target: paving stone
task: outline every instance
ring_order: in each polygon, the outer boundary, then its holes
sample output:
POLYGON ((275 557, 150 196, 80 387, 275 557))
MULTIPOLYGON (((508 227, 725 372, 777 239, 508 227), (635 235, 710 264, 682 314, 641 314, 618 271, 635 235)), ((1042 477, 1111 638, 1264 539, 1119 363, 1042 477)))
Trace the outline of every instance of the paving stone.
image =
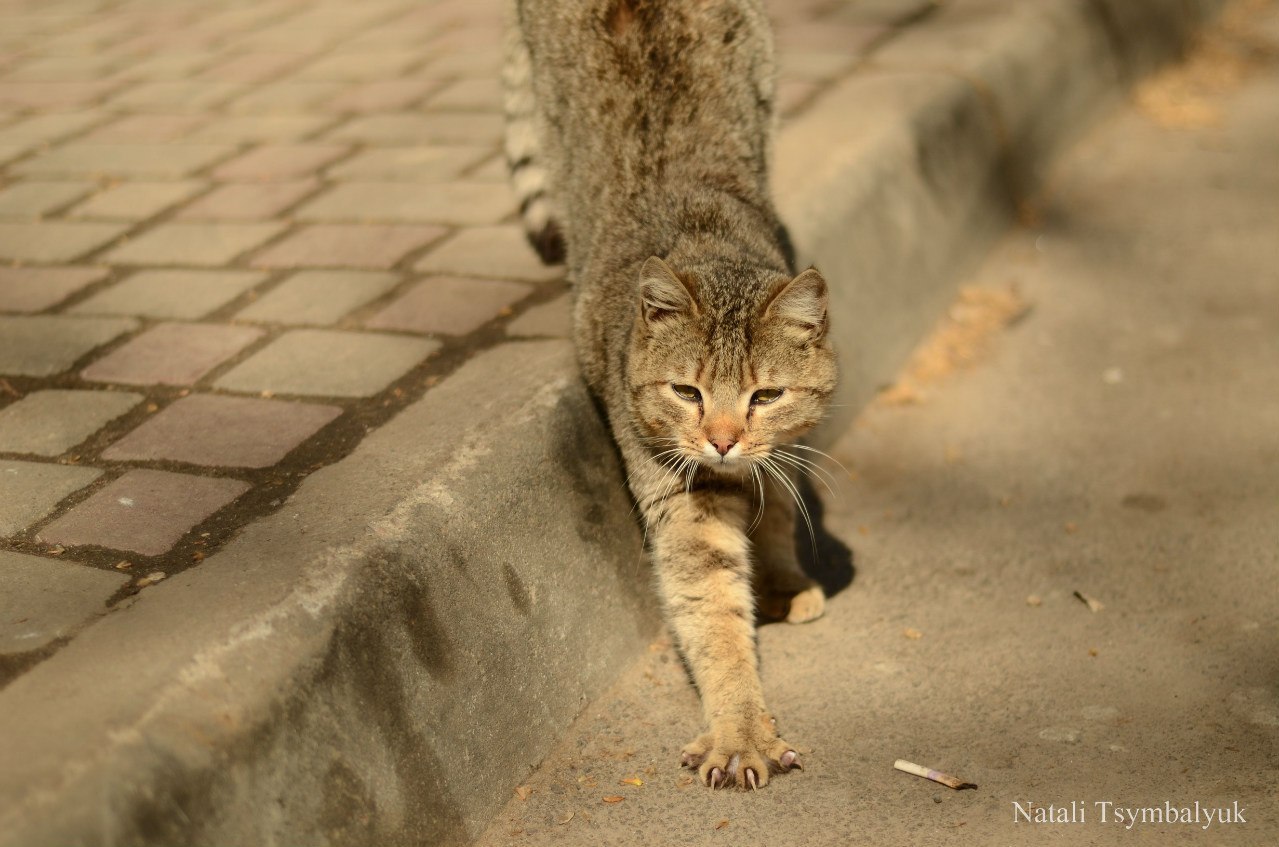
POLYGON ((439 347, 438 341, 368 333, 318 330, 294 330, 283 335, 216 381, 216 387, 231 390, 331 397, 367 397, 378 393, 419 363, 439 347))
POLYGON ((457 112, 438 112, 429 114, 409 113, 390 113, 358 117, 328 132, 325 137, 330 140, 360 142, 376 144, 451 143, 468 143, 496 145, 502 134, 503 117, 496 114, 457 112))
MULTIPOLYGON (((468 77, 481 78, 498 78, 500 73, 503 61, 502 51, 497 45, 500 40, 501 27, 485 28, 486 36, 491 47, 472 47, 468 49, 444 53, 419 71, 420 75, 440 78, 468 77)), ((451 34, 445 34, 444 38, 448 38, 451 34)))
POLYGON ((825 21, 793 22, 777 28, 775 41, 780 52, 805 51, 841 52, 856 55, 864 53, 873 43, 882 38, 890 31, 890 27, 882 24, 854 24, 825 21))
POLYGON ((187 137, 199 127, 209 121, 210 117, 206 115, 180 114, 138 114, 125 116, 82 137, 83 141, 102 143, 121 143, 136 142, 151 143, 169 141, 187 137))
POLYGON ((438 87, 438 83, 432 80, 410 79, 383 79, 361 84, 347 90, 325 104, 325 108, 332 111, 359 112, 369 113, 404 109, 421 100, 429 93, 438 87))
POLYGON ((104 119, 103 113, 96 111, 80 111, 32 115, 0 130, 0 145, 19 145, 33 142, 44 143, 51 143, 78 132, 104 119))
POLYGON ((319 184, 315 179, 290 182, 240 183, 223 185, 180 211, 176 217, 183 220, 257 220, 274 218, 301 199, 316 190, 319 184))
POLYGON ((111 187, 73 208, 67 215, 74 218, 90 218, 140 221, 151 217, 204 190, 208 184, 198 181, 189 180, 172 182, 128 182, 111 187))
POLYGON ((200 76, 206 79, 216 79, 249 83, 262 82, 277 77, 286 71, 306 61, 307 57, 303 54, 295 52, 254 52, 237 54, 223 62, 218 63, 206 69, 200 76))
POLYGON ((133 408, 144 399, 141 395, 126 392, 108 391, 52 390, 35 391, 0 411, 0 452, 27 454, 51 457, 59 456, 82 442, 106 424, 133 408))
POLYGON ((117 82, 103 81, 77 81, 73 82, 0 82, 0 108, 25 109, 37 109, 51 111, 86 106, 100 99, 121 85, 117 82))
POLYGON ((172 112, 176 111, 201 112, 218 107, 243 91, 244 84, 225 81, 197 80, 176 81, 169 79, 161 81, 139 82, 118 93, 107 103, 107 107, 140 111, 172 112))
POLYGON ((369 271, 302 271, 293 275, 237 315, 237 320, 303 325, 326 325, 336 323, 350 312, 387 292, 399 282, 399 275, 369 271))
POLYGON ((227 264, 237 256, 258 246, 286 229, 287 225, 281 222, 265 223, 208 223, 172 222, 159 225, 113 250, 105 257, 105 261, 120 264, 172 264, 217 266, 227 264))
POLYGON ((19 158, 29 152, 27 147, 11 145, 0 145, 0 165, 5 165, 19 158))
POLYGON ((509 183, 510 179, 509 169, 503 154, 496 154, 487 160, 484 165, 474 170, 469 174, 469 178, 475 180, 509 183))
POLYGON ((539 281, 561 278, 565 272, 562 266, 544 266, 528 244, 522 229, 518 224, 498 226, 469 228, 460 231, 448 240, 430 251, 415 266, 416 270, 441 274, 539 281))
POLYGON ((30 219, 38 218, 51 211, 67 205, 95 190, 97 184, 81 182, 42 181, 18 182, 0 190, 0 217, 8 217, 30 219))
POLYGON ((312 175, 326 165, 347 153, 348 147, 333 145, 263 145, 219 167, 214 173, 217 178, 227 180, 250 180, 295 179, 312 175))
POLYGON ((109 270, 105 268, 83 267, 0 267, 0 311, 19 312, 37 312, 61 302, 75 292, 105 277, 109 270))
POLYGON ((250 484, 235 479, 203 477, 146 469, 130 471, 97 492, 43 529, 39 536, 46 542, 70 546, 93 545, 152 556, 166 553, 191 529, 247 491, 250 484))
POLYGON ((273 466, 295 448, 341 414, 341 409, 334 406, 204 394, 194 394, 177 401, 152 417, 103 453, 103 458, 111 460, 173 460, 202 466, 256 468, 273 466))
POLYGON ((192 385, 211 370, 263 336, 263 331, 252 327, 200 324, 166 323, 155 326, 98 360, 82 371, 81 376, 88 381, 142 385, 160 384, 175 385, 192 385))
POLYGON ((237 113, 264 113, 305 111, 338 95, 348 87, 347 83, 332 81, 283 81, 255 87, 250 93, 232 102, 227 108, 237 113))
POLYGON ((516 201, 510 188, 502 183, 455 181, 435 183, 350 182, 337 185, 299 209, 295 217, 301 220, 332 222, 341 221, 416 222, 462 225, 494 224, 516 211, 516 201))
MULTIPOLYGON (((165 52, 129 63, 117 72, 116 79, 145 82, 149 80, 168 82, 197 72, 209 66, 216 58, 218 54, 198 49, 177 49, 180 45, 176 43, 161 45, 166 48, 165 52)), ((132 45, 128 43, 114 45, 117 51, 123 53, 133 50, 141 52, 146 48, 144 43, 135 41, 132 45)))
POLYGON ((266 278, 265 274, 255 272, 226 270, 155 270, 136 273, 71 308, 69 312, 79 314, 133 315, 172 319, 198 319, 225 305, 266 278))
POLYGON ((376 52, 358 53, 336 53, 324 56, 301 68, 294 75, 295 79, 306 80, 369 81, 398 76, 410 67, 423 61, 425 53, 420 49, 387 49, 376 52))
POLYGON ((833 79, 842 75, 850 69, 857 60, 855 54, 827 51, 804 51, 795 50, 780 53, 778 57, 778 72, 779 80, 798 79, 802 80, 821 81, 833 79))
POLYGON ((0 551, 0 584, 5 588, 0 594, 0 655, 14 655, 43 648, 56 641, 68 638, 91 621, 107 612, 106 602, 130 580, 126 575, 97 569, 71 561, 0 551))
POLYGON ((61 500, 90 484, 102 474, 101 470, 77 466, 0 459, 0 537, 13 536, 49 515, 61 500))
POLYGON ((70 142, 14 167, 15 172, 33 176, 105 176, 145 178, 149 177, 174 178, 186 176, 234 153, 234 146, 202 144, 109 144, 82 142, 70 142))
POLYGON ((572 307, 570 295, 566 294, 551 301, 531 308, 511 322, 507 328, 507 335, 513 337, 544 337, 572 339, 572 307))
POLYGON ((98 249, 124 233, 129 227, 125 225, 102 223, 48 221, 36 223, 0 223, 0 259, 46 263, 67 262, 98 249))
POLYGON ((467 334, 492 319, 530 293, 530 288, 525 284, 503 281, 448 278, 431 278, 417 284, 367 322, 369 328, 458 335, 467 334))
POLYGON ((460 79, 450 82, 436 94, 426 101, 426 107, 432 109, 491 112, 498 113, 502 112, 502 88, 498 77, 482 78, 460 79))
POLYGON ((208 143, 238 143, 275 141, 292 141, 311 134, 334 123, 336 117, 329 115, 299 114, 271 114, 247 116, 228 116, 222 115, 196 132, 190 140, 208 143))
POLYGON ((121 318, 106 318, 102 319, 60 316, 30 316, 10 317, 0 316, 0 375, 51 376, 67 369, 88 352, 136 328, 137 321, 121 318))
POLYGON ((18 63, 15 67, 5 70, 4 75, 6 81, 21 81, 46 82, 96 80, 101 78, 122 61, 121 57, 110 55, 80 55, 76 56, 37 56, 18 63))
POLYGON ((447 230, 427 225, 311 225, 255 256, 251 264, 262 267, 340 267, 389 269, 407 254, 439 238, 447 230))
POLYGON ((421 181, 434 182, 455 179, 464 170, 493 155, 491 147, 452 145, 422 145, 364 150, 344 161, 329 168, 327 174, 332 178, 344 180, 368 180, 421 181))

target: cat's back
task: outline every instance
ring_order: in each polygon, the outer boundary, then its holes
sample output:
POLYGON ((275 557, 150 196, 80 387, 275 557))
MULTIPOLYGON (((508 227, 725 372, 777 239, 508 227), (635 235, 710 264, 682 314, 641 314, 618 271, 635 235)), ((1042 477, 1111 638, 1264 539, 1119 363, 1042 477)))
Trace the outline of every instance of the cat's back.
POLYGON ((660 216, 657 208, 689 185, 723 185, 727 191, 767 199, 767 148, 772 119, 773 65, 771 35, 761 3, 756 0, 518 0, 518 23, 529 48, 535 92, 546 123, 546 160, 567 215, 569 243, 595 240, 593 222, 640 203, 651 220, 660 216))

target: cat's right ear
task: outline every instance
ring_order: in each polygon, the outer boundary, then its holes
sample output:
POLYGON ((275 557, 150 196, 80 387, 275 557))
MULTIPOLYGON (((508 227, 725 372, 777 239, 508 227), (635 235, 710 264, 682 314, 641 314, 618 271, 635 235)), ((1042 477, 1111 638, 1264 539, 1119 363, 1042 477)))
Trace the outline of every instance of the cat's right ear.
POLYGON ((651 326, 673 317, 697 313, 696 300, 688 287, 660 257, 652 256, 645 261, 640 272, 640 310, 644 321, 651 326))

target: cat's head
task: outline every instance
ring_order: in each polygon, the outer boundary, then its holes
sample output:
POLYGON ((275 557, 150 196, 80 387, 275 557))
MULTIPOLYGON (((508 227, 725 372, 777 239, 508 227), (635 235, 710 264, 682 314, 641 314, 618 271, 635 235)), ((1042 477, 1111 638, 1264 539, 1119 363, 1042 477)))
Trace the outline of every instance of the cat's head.
POLYGON ((793 278, 768 269, 725 266, 675 270, 654 256, 642 265, 628 368, 632 408, 643 442, 672 470, 691 467, 690 461, 732 476, 748 473, 755 463, 767 464, 774 447, 793 440, 820 422, 836 383, 836 361, 828 339, 827 288, 823 277, 812 268, 793 278))

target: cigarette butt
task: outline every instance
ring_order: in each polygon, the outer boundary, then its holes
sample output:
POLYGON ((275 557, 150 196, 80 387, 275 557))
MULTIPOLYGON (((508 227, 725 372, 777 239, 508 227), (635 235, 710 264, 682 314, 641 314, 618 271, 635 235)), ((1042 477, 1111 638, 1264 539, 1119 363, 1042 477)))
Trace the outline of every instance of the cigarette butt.
POLYGON ((895 761, 894 768, 901 771, 939 783, 956 790, 968 788, 975 788, 976 786, 963 780, 936 770, 930 769, 908 761, 899 759, 895 761))
POLYGON ((1090 610, 1095 614, 1105 608, 1103 603, 1095 598, 1083 593, 1079 591, 1075 591, 1074 596, 1082 602, 1086 604, 1090 610))

